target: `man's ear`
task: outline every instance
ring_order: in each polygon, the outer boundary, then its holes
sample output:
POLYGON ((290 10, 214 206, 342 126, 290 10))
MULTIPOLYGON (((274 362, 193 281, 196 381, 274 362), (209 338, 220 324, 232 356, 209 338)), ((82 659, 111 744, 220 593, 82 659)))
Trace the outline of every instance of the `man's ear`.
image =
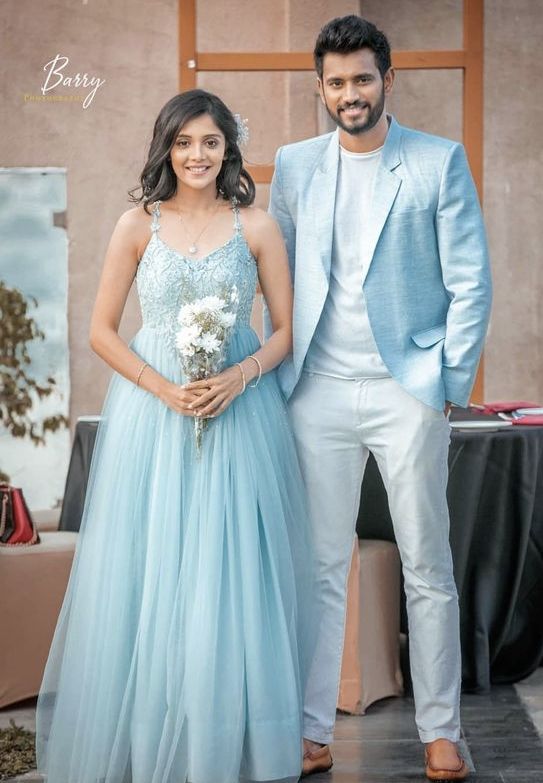
POLYGON ((317 81, 317 86, 321 100, 324 105, 326 105, 325 99, 324 96, 323 85, 322 81, 318 76, 317 81))
POLYGON ((384 91, 386 95, 391 93, 395 77, 395 73, 394 68, 390 67, 385 74, 383 78, 384 87, 384 91))

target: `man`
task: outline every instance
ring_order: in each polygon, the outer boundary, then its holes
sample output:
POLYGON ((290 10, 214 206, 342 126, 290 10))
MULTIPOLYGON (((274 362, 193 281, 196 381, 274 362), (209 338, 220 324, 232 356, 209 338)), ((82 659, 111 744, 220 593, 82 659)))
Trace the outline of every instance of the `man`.
POLYGON ((491 286, 483 222, 476 192, 461 144, 402 127, 385 112, 385 100, 395 81, 387 38, 374 25, 354 15, 332 20, 320 31, 314 53, 320 96, 337 129, 333 133, 283 147, 277 153, 270 206, 284 233, 294 285, 294 353, 279 369, 280 382, 287 397, 309 500, 319 573, 319 623, 317 649, 307 685, 304 736, 304 775, 329 769, 344 633, 346 584, 364 469, 369 451, 374 453, 385 483, 404 575, 409 625, 410 658, 418 733, 425 746, 426 774, 432 780, 465 779, 469 771, 456 746, 460 733, 459 705, 461 676, 458 606, 448 535, 449 523, 446 495, 450 404, 467 405, 489 318, 491 286))

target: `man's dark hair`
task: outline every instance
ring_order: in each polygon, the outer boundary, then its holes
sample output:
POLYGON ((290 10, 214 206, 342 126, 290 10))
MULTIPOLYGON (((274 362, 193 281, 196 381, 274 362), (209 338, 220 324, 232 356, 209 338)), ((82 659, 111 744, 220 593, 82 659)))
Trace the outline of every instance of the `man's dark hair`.
POLYGON ((390 46, 385 34, 370 22, 357 15, 349 15, 347 16, 334 18, 321 29, 314 48, 314 59, 316 71, 321 79, 323 74, 323 61, 326 53, 349 54, 364 48, 370 49, 374 54, 377 66, 382 78, 391 65, 390 46))

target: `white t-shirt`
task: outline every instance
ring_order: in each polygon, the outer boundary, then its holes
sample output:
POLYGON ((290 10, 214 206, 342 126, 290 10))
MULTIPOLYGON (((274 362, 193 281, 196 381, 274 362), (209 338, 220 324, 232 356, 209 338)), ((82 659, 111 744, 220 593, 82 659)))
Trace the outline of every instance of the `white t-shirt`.
POLYGON ((369 255, 367 227, 371 212, 374 178, 381 156, 382 148, 366 153, 352 153, 340 147, 340 155, 335 206, 333 244, 328 295, 305 361, 304 368, 310 371, 342 378, 385 377, 391 376, 379 354, 369 322, 362 284, 370 261, 369 255))

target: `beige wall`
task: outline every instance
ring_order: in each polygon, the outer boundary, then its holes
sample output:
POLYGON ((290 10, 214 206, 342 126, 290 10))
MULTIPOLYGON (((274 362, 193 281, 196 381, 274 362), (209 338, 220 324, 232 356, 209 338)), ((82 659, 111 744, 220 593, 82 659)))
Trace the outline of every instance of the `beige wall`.
MULTIPOLYGON (((1 165, 68 167, 68 219, 70 279, 69 317, 72 385, 71 417, 100 410, 110 371, 88 348, 88 323, 105 249, 117 216, 127 207, 126 190, 137 183, 155 117, 163 103, 177 91, 177 0, 154 2, 48 0, 38 6, 29 0, 4 0, 2 11, 8 21, 3 45, 4 69, 0 96, 4 110, 1 165), (79 104, 23 103, 23 93, 39 93, 43 65, 59 51, 71 58, 67 72, 86 71, 107 79, 86 111, 79 104)), ((485 0, 485 212, 494 269, 495 303, 486 356, 486 398, 521 396, 543 400, 542 300, 543 295, 542 234, 538 189, 543 173, 540 138, 542 108, 535 94, 543 77, 539 42, 543 35, 541 4, 530 1, 485 0)), ((360 4, 354 0, 285 0, 281 3, 251 0, 199 0, 198 46, 203 50, 310 50, 319 27, 330 17, 360 9, 388 33, 394 48, 458 48, 461 44, 461 0, 369 0, 360 4), (231 24, 224 24, 224 10, 231 24)), ((199 85, 219 92, 234 109, 251 120, 251 143, 246 156, 252 162, 272 162, 276 145, 314 134, 318 128, 314 74, 268 74, 200 74, 199 85)), ((461 74, 435 71, 426 73, 400 72, 390 107, 402 122, 455 138, 461 138, 461 74)), ((121 330, 126 338, 139 326, 138 306, 132 293, 121 330)), ((260 186, 257 203, 265 207, 268 187, 260 186)))
MULTIPOLYGON (((165 101, 177 91, 177 0, 131 3, 120 0, 89 0, 85 3, 68 0, 46 0, 38 4, 30 0, 3 0, 2 11, 7 20, 2 41, 3 69, 0 98, 3 111, 1 164, 5 166, 65 166, 67 170, 69 255, 69 335, 71 378, 71 422, 80 414, 99 412, 111 371, 88 347, 89 320, 105 250, 117 218, 129 205, 125 191, 137 184, 156 114, 165 101), (23 94, 39 94, 44 77, 43 66, 58 53, 70 57, 65 75, 86 72, 106 80, 87 110, 77 103, 24 103, 23 94)), ((139 324, 139 311, 132 293, 123 321, 123 336, 130 336, 139 324)), ((85 90, 58 88, 56 94, 85 94, 85 90)))
POLYGON ((541 218, 541 193, 543 178, 543 90, 543 58, 541 48, 543 37, 543 5, 532 0, 515 0, 514 4, 500 0, 487 0, 485 39, 485 155, 484 200, 495 283, 493 315, 486 353, 487 369, 487 397, 513 399, 519 396, 543 402, 543 222, 541 218))

